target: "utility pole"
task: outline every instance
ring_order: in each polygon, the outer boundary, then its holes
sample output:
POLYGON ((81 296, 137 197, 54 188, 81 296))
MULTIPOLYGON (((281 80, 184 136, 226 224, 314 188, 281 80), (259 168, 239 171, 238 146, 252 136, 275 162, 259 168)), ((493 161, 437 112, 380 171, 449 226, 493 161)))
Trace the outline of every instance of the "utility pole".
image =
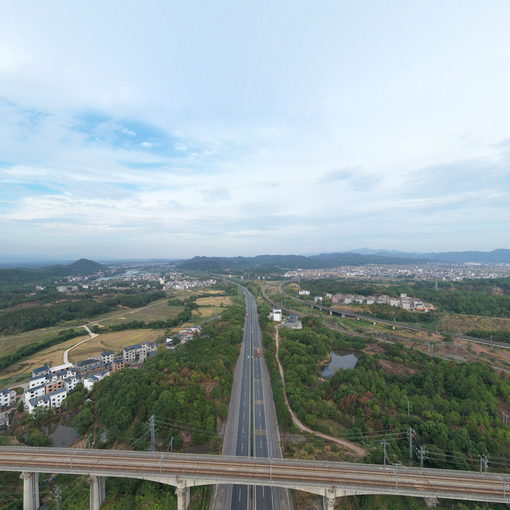
POLYGON ((412 427, 409 427, 408 429, 409 449, 409 460, 412 464, 413 452, 413 439, 416 433, 412 427))
POLYGON ((57 485, 55 489, 55 496, 56 510, 60 510, 61 498, 62 500, 61 493, 61 489, 59 485, 57 485))
POLYGON ((174 436, 172 436, 170 441, 169 444, 167 451, 170 451, 171 454, 173 451, 173 446, 174 436))
POLYGON ((483 455, 478 455, 478 456, 480 460, 480 473, 486 473, 488 469, 488 458, 486 454, 481 454, 483 455))
POLYGON ((151 415, 151 416, 149 420, 150 433, 151 437, 151 451, 156 451, 156 442, 155 421, 155 415, 151 415))
POLYGON ((385 466, 387 463, 387 446, 390 444, 385 440, 383 440, 379 442, 383 447, 383 460, 385 466))
POLYGON ((417 452, 417 454, 420 460, 420 472, 423 468, 423 466, 424 460, 428 458, 428 453, 429 453, 426 447, 422 446, 421 445, 417 452))

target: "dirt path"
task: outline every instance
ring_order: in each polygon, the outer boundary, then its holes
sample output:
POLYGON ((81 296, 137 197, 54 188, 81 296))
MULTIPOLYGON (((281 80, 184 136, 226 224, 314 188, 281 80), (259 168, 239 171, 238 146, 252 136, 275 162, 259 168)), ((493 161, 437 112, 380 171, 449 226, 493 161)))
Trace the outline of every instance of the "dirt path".
POLYGON ((311 429, 302 423, 291 408, 286 394, 284 372, 279 357, 279 332, 277 327, 275 327, 276 335, 275 334, 276 348, 276 359, 282 382, 284 399, 294 424, 301 430, 321 438, 331 441, 348 449, 353 452, 356 456, 361 457, 366 456, 368 452, 363 448, 356 444, 346 440, 337 438, 326 434, 315 431, 311 429))
POLYGON ((63 355, 63 363, 68 365, 69 361, 69 352, 80 345, 100 335, 97 334, 92 332, 88 326, 87 325, 83 325, 80 327, 82 327, 86 330, 89 335, 89 338, 87 338, 75 344, 65 351, 63 355))

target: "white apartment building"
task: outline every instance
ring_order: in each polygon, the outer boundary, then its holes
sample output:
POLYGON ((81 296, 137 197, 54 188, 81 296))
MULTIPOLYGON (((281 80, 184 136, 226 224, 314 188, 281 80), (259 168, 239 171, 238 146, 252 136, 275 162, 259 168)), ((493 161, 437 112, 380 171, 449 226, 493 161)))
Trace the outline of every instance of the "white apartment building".
POLYGON ((157 344, 150 342, 145 343, 132 345, 123 349, 123 357, 124 361, 129 362, 144 361, 151 353, 156 352, 157 348, 157 344))
POLYGON ((115 356, 114 352, 110 351, 105 351, 100 353, 100 358, 101 362, 105 364, 113 362, 115 356))
POLYGON ((0 393, 0 408, 6 407, 10 407, 15 404, 16 400, 16 392, 12 390, 7 389, 3 389, 0 393))

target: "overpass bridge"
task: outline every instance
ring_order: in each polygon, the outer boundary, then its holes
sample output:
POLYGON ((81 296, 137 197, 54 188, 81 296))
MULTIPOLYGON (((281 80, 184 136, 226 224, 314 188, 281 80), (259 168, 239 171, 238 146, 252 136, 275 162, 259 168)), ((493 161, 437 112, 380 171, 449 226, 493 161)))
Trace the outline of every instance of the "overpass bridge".
POLYGON ((336 498, 352 495, 386 494, 428 498, 435 500, 439 498, 503 503, 510 504, 510 474, 405 467, 400 465, 384 466, 380 465, 273 458, 238 457, 217 455, 174 454, 159 452, 146 452, 115 450, 96 450, 24 447, 0 447, 0 471, 19 471, 24 482, 24 510, 37 510, 39 506, 38 473, 88 475, 90 480, 91 510, 99 510, 105 496, 104 477, 118 477, 142 479, 171 485, 176 488, 178 510, 184 510, 188 507, 190 487, 203 485, 234 484, 275 487, 299 490, 323 496, 325 509, 334 510, 336 498))

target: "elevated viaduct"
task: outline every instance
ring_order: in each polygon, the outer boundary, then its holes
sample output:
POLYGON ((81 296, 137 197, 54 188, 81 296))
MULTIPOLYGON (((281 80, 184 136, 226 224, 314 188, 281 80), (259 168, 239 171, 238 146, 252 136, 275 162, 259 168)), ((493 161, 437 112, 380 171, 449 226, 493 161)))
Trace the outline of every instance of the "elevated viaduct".
POLYGON ((112 450, 94 450, 20 447, 0 447, 0 471, 19 471, 24 482, 24 510, 38 510, 39 504, 38 473, 72 474, 89 476, 91 487, 91 509, 99 510, 105 496, 104 477, 121 477, 148 480, 175 486, 179 510, 184 510, 188 507, 190 487, 203 485, 234 484, 274 487, 300 490, 323 496, 325 509, 333 510, 338 497, 366 494, 387 494, 428 498, 435 501, 439 498, 504 503, 510 503, 509 491, 510 475, 506 474, 404 467, 400 465, 385 466, 379 465, 285 459, 182 454, 112 450))

